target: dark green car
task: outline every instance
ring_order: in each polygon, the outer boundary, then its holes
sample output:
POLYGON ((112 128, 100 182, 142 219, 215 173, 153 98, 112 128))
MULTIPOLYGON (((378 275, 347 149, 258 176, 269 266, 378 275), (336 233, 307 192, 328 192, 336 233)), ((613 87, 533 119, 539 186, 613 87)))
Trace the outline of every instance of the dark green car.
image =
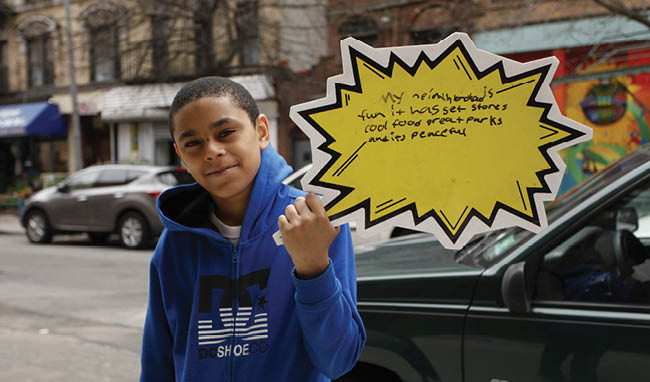
POLYGON ((342 380, 405 381, 523 382, 536 381, 650 381, 650 304, 648 289, 650 262, 646 261, 650 244, 650 147, 643 147, 546 206, 549 227, 537 235, 516 227, 478 236, 460 251, 445 250, 430 234, 417 234, 374 245, 357 248, 358 306, 368 333, 367 344, 355 369, 342 380))

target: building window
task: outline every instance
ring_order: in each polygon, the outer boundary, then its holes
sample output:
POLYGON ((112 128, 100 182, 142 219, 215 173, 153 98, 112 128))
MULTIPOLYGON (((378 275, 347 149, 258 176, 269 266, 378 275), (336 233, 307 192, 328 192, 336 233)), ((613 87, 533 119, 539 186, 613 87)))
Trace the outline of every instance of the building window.
POLYGON ((454 7, 444 7, 436 4, 432 4, 421 9, 410 23, 411 33, 413 44, 431 44, 436 43, 447 36, 451 33, 462 29, 459 23, 459 15, 453 12, 454 7))
POLYGON ((211 14, 204 14, 199 11, 194 13, 194 32, 195 52, 194 56, 195 60, 195 71, 197 75, 204 75, 210 73, 213 63, 213 51, 212 30, 213 24, 211 14))
POLYGON ((24 19, 16 26, 25 44, 26 50, 27 72, 27 81, 28 87, 37 87, 47 85, 52 85, 54 82, 54 59, 53 61, 54 49, 53 38, 57 29, 57 23, 48 17, 39 15, 33 15, 24 19))
POLYGON ((414 44, 429 44, 436 43, 441 40, 444 36, 442 31, 435 29, 431 30, 412 31, 411 34, 414 44))
POLYGON ((259 54, 260 46, 259 31, 258 8, 258 0, 239 0, 237 3, 237 28, 239 39, 239 50, 240 64, 244 66, 251 66, 259 64, 259 54))
POLYGON ((81 12, 80 17, 84 22, 89 38, 89 45, 91 80, 94 82, 108 82, 118 80, 120 76, 119 24, 125 15, 124 10, 111 2, 103 2, 90 5, 85 10, 81 12))
POLYGON ((165 15, 157 15, 151 17, 151 32, 152 62, 153 76, 156 78, 164 78, 168 76, 169 62, 169 39, 171 35, 171 21, 169 17, 165 15))
POLYGON ((29 87, 37 87, 47 85, 52 85, 54 81, 54 67, 52 57, 53 56, 52 41, 47 33, 27 39, 28 80, 29 87))
POLYGON ((378 42, 378 29, 376 24, 372 19, 361 16, 353 16, 344 22, 340 29, 341 38, 352 37, 362 41, 371 46, 376 46, 378 42))
POLYGON ((107 82, 119 79, 119 53, 118 31, 116 25, 104 25, 90 29, 90 38, 92 80, 95 82, 107 82))
POLYGON ((8 76, 8 66, 7 45, 7 41, 0 41, 0 93, 5 93, 9 91, 8 76))

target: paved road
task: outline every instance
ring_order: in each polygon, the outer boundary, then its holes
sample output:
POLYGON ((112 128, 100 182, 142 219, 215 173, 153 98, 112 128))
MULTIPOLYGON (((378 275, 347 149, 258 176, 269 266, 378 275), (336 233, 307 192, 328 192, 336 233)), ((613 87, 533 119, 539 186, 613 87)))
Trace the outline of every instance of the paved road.
POLYGON ((133 251, 121 249, 114 240, 103 246, 90 245, 83 235, 55 238, 55 243, 48 245, 31 245, 23 235, 0 234, 0 345, 0 381, 63 381, 67 382, 110 381, 136 381, 139 374, 140 343, 148 290, 148 265, 152 250, 133 251))

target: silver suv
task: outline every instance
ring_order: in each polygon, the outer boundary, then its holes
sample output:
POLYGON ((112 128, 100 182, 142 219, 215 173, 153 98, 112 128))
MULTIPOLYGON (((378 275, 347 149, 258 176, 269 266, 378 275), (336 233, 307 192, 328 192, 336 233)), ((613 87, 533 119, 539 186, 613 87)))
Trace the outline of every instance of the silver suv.
POLYGON ((99 243, 105 241, 111 233, 118 233, 122 244, 128 248, 144 248, 152 245, 155 237, 159 236, 163 228, 158 216, 155 206, 156 199, 161 192, 170 186, 195 182, 185 168, 141 165, 130 165, 109 164, 88 167, 69 176, 58 185, 41 190, 27 199, 21 209, 21 223, 26 229, 28 240, 34 243, 48 243, 53 235, 59 233, 86 232, 91 240, 99 243))

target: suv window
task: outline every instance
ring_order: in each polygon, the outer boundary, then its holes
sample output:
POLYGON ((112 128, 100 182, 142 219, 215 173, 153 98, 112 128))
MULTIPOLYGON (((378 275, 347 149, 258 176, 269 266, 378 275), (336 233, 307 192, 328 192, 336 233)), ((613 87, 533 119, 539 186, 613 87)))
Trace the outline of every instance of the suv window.
POLYGON ((649 252, 640 239, 648 237, 650 210, 647 203, 650 198, 650 183, 645 183, 624 195, 611 205, 591 218, 545 256, 538 272, 537 287, 537 299, 605 303, 650 304, 650 262, 647 261, 649 252))
POLYGON ((100 172, 97 170, 93 171, 88 171, 82 174, 75 175, 70 178, 65 184, 69 190, 74 190, 85 189, 90 188, 94 186, 100 172))
POLYGON ((289 186, 302 190, 301 178, 302 180, 303 176, 302 176, 295 178, 294 180, 289 183, 289 186))
POLYGON ((175 170, 173 171, 169 171, 160 173, 156 175, 157 179, 162 183, 169 186, 173 186, 181 184, 187 184, 194 183, 195 181, 191 174, 186 171, 180 170, 175 170))
POLYGON ((128 170, 127 173, 127 177, 125 185, 133 181, 146 174, 148 173, 146 171, 132 170, 128 170))
MULTIPOLYGON (((547 217, 549 225, 571 211, 578 205, 600 190, 605 186, 614 183, 633 169, 637 168, 650 160, 648 152, 640 149, 611 166, 607 169, 592 176, 579 185, 573 188, 554 201, 546 205, 547 217)), ((506 229, 488 232, 482 235, 478 235, 456 254, 457 261, 470 265, 477 265, 486 268, 498 262, 510 253, 514 249, 525 245, 535 234, 520 227, 511 227, 506 229)), ((641 218, 640 230, 646 227, 650 231, 650 215, 646 224, 641 218)))
POLYGON ((127 183, 127 171, 119 169, 102 170, 96 183, 96 187, 104 187, 122 185, 127 183))

